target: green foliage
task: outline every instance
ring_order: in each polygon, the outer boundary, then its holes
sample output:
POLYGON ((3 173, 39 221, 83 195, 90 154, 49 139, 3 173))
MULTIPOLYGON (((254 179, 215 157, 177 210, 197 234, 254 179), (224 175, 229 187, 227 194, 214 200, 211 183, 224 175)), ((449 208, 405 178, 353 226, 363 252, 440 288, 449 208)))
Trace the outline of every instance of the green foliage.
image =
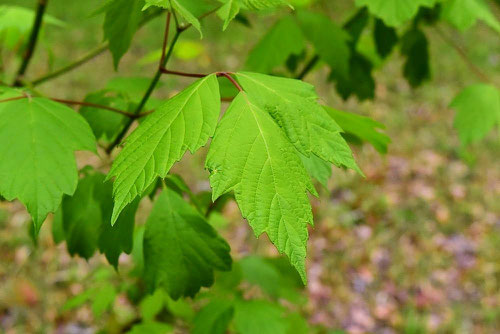
POLYGON ((187 149, 194 152, 206 143, 209 137, 213 135, 220 110, 220 101, 218 84, 215 75, 210 75, 192 84, 182 92, 169 100, 143 121, 140 125, 128 138, 125 146, 116 159, 107 178, 115 177, 113 192, 115 200, 115 206, 113 210, 112 222, 114 223, 122 209, 135 198, 141 195, 158 176, 165 177, 174 163, 182 158, 187 149))
POLYGON ((417 14, 418 9, 422 6, 431 7, 439 0, 356 0, 356 6, 367 6, 371 13, 384 21, 387 26, 400 26, 408 21, 417 14))
MULTIPOLYGON (((116 285, 109 272, 96 274, 98 284, 67 301, 63 311, 89 303, 96 319, 112 309, 117 296, 126 294, 139 305, 136 319, 128 327, 130 333, 171 333, 176 319, 183 319, 192 333, 310 333, 315 331, 298 311, 305 303, 300 290, 307 281, 306 260, 309 225, 313 225, 313 211, 308 195, 319 196, 312 182, 313 178, 327 188, 333 166, 362 173, 347 142, 371 144, 378 153, 387 153, 389 141, 382 124, 369 118, 322 105, 314 87, 299 79, 327 65, 330 71, 323 76, 333 83, 340 98, 374 99, 376 83, 373 70, 380 69, 396 47, 404 59, 403 74, 413 88, 431 79, 430 46, 422 26, 444 20, 462 31, 481 21, 500 33, 500 24, 484 0, 355 0, 356 12, 343 24, 327 15, 319 0, 107 0, 96 12, 104 14, 103 32, 116 70, 140 26, 158 13, 168 15, 176 36, 168 35, 163 49, 158 45, 138 63, 142 66, 163 59, 153 77, 115 77, 86 96, 83 102, 67 102, 81 106, 77 113, 60 103, 61 99, 44 97, 35 87, 40 81, 29 82, 23 71, 13 77, 12 86, 24 86, 23 90, 1 88, 0 99, 0 195, 8 200, 20 199, 33 219, 35 236, 49 213, 55 213, 52 230, 55 243, 66 242, 68 253, 88 259, 99 250, 117 270, 121 253, 131 254, 135 268, 126 274, 127 283, 116 285), (226 29, 234 19, 248 27, 262 24, 256 11, 266 14, 270 29, 261 37, 248 54, 244 67, 251 72, 214 72, 209 75, 166 70, 170 56, 193 60, 202 53, 204 41, 177 43, 179 35, 192 26, 203 37, 201 20, 216 12, 226 29), (232 261, 229 244, 216 232, 228 224, 221 212, 227 202, 235 200, 257 237, 265 233, 279 252, 289 258, 271 259, 252 255, 232 261), (196 192, 178 174, 169 174, 174 164, 182 159, 187 151, 196 152, 210 142, 205 162, 211 188, 196 192), (198 79, 170 98, 154 98, 163 72, 198 79), (77 168, 74 153, 80 149, 99 153, 103 159, 93 167, 77 168), (144 227, 135 220, 141 200, 154 202, 144 227), (221 116, 221 98, 231 103, 221 116), (249 287, 257 292, 257 299, 244 292, 249 287), (198 294, 200 288, 215 286, 198 294), (111 165, 108 175, 101 173, 111 165), (97 152, 96 143, 104 149, 97 152), (123 145, 118 154, 113 150, 123 145), (291 4, 301 8, 295 12, 291 4)), ((492 84, 475 84, 462 91, 449 106, 457 111, 454 124, 463 146, 480 141, 500 122, 500 90, 492 84)), ((1 5, 0 10, 0 48, 15 51, 23 67, 31 61, 35 44, 27 43, 43 25, 32 25, 36 12, 19 7, 1 5)), ((93 53, 55 73, 59 76, 95 57, 93 53)), ((62 22, 39 11, 42 23, 62 27, 62 22)), ((174 79, 164 86, 172 93, 174 79)), ((11 78, 2 71, 0 79, 11 78)))
POLYGON ((264 73, 269 73, 276 67, 284 64, 287 59, 293 55, 298 55, 302 53, 305 47, 305 41, 301 30, 293 18, 287 16, 277 22, 252 50, 247 59, 245 67, 253 71, 264 73))
POLYGON ((462 145, 467 145, 478 141, 484 138, 492 129, 496 124, 500 126, 500 91, 494 86, 486 84, 476 84, 466 88, 451 102, 450 107, 456 110, 456 116, 454 122, 454 126, 458 133, 462 145))
POLYGON ((349 35, 338 26, 330 19, 326 16, 322 14, 303 11, 298 11, 298 19, 306 37, 314 46, 316 52, 324 62, 328 64, 334 72, 346 78, 349 72, 349 65, 350 51, 348 45, 349 35))
POLYGON ((144 237, 144 260, 145 268, 144 277, 151 291, 158 287, 164 287, 175 301, 182 296, 194 296, 202 286, 207 287, 213 284, 213 270, 229 270, 232 262, 229 253, 229 246, 197 211, 186 203, 176 192, 167 188, 163 190, 156 200, 155 205, 147 222, 144 237))
MULTIPOLYGON (((79 150, 95 151, 95 139, 90 128, 83 118, 68 107, 44 98, 32 97, 0 103, 0 140, 10 145, 3 145, 0 151, 0 193, 8 200, 19 199, 26 207, 32 218, 35 225, 35 234, 37 234, 48 213, 56 211, 60 204, 64 194, 73 195, 78 181, 77 168, 74 156, 74 151, 79 150)), ((8 97, 9 93, 0 96, 8 97)))

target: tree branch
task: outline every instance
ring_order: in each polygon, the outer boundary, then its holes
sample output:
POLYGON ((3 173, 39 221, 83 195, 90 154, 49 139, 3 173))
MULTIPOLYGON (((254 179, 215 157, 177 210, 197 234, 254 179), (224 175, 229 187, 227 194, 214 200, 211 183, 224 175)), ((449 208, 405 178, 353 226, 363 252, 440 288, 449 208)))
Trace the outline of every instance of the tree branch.
POLYGON ((14 86, 21 86, 21 80, 25 73, 32 57, 36 46, 44 15, 46 8, 48 0, 38 0, 38 4, 36 13, 32 28, 29 39, 28 45, 23 57, 20 67, 18 70, 14 83, 14 86))

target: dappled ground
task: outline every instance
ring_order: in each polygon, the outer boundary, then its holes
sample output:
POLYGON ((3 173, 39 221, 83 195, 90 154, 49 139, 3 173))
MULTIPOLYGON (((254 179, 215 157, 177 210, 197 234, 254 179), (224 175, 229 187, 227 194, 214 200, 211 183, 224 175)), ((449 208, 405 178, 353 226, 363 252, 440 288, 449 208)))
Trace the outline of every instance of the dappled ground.
MULTIPOLYGON (((380 156, 371 146, 356 147, 356 157, 367 178, 336 169, 327 189, 321 188, 321 198, 313 200, 316 226, 310 230, 308 265, 309 283, 303 293, 309 298, 302 311, 311 322, 353 333, 497 333, 500 326, 500 196, 500 145, 497 134, 492 134, 484 141, 466 150, 461 149, 452 125, 454 113, 446 107, 458 91, 476 80, 452 48, 430 31, 434 79, 420 90, 412 91, 400 76, 401 61, 397 52, 376 72, 377 92, 375 102, 341 101, 330 85, 325 85, 326 70, 312 74, 305 80, 318 84, 319 92, 326 102, 339 109, 361 113, 385 124, 392 141, 387 156, 380 156)), ((68 299, 82 292, 104 276, 122 284, 127 279, 109 269, 102 255, 88 261, 68 257, 64 244, 56 246, 52 240, 50 218, 44 226, 36 248, 29 237, 29 217, 20 203, 1 203, 0 207, 0 328, 9 333, 21 333, 58 330, 65 333, 91 333, 102 327, 117 328, 116 324, 126 323, 137 313, 123 293, 119 294, 111 311, 97 318, 88 305, 73 309, 62 309, 68 299)), ((179 50, 175 64, 185 70, 235 69, 244 61, 238 56, 251 46, 242 39, 244 28, 236 26, 227 41, 219 45, 197 40, 196 34, 188 35, 186 49, 200 48, 198 56, 190 60, 179 50)), ((59 97, 81 99, 89 89, 98 90, 112 76, 111 57, 106 54, 73 73, 42 86, 42 91, 59 97)), ((463 36, 452 36, 460 45, 465 45, 472 60, 495 80, 500 83, 500 43, 497 35, 482 27, 463 36)), ((228 203, 219 222, 232 247, 233 257, 240 258, 251 251, 266 255, 274 254, 266 238, 256 241, 247 224, 242 220, 234 203, 228 203)), ((162 22, 157 20, 152 27, 140 32, 130 54, 126 56, 121 67, 124 76, 153 72, 155 66, 136 60, 159 47, 162 22)), ((101 35, 90 28, 85 32, 75 27, 67 31, 56 31, 49 37, 63 41, 52 51, 58 64, 85 52, 84 45, 96 45, 101 35), (74 55, 63 54, 69 49, 74 55), (74 43, 73 49, 65 43, 74 43)), ((203 152, 183 160, 174 170, 188 179, 193 190, 208 190, 207 174, 202 168, 203 152)), ((40 74, 46 72, 49 56, 41 50, 41 61, 33 67, 33 72, 40 74)), ((157 97, 172 95, 169 87, 180 80, 168 78, 157 97)), ((104 165, 101 160, 88 155, 80 155, 80 164, 104 165)), ((221 34, 215 31, 216 22, 209 21, 208 41, 221 34)), ((145 203, 138 216, 139 225, 145 221, 149 203, 145 203)), ((123 256, 120 261, 126 269, 131 257, 123 256)), ((187 331, 180 321, 178 328, 180 333, 187 331)), ((257 38, 262 32, 257 29, 251 33, 257 38)), ((55 8, 54 15, 60 14, 64 10, 55 8)))

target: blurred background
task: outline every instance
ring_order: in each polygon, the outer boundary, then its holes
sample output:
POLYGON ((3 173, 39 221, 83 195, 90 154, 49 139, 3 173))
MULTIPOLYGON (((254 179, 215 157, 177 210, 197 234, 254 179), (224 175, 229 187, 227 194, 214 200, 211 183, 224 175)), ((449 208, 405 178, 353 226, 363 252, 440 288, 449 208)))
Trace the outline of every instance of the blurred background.
MULTIPOLYGON (((312 199, 316 226, 310 229, 308 264, 309 285, 299 291, 301 312, 311 326, 319 325, 339 333, 500 333, 500 143, 497 132, 466 149, 462 148, 452 126, 454 113, 448 106, 453 97, 466 86, 477 81, 456 51, 430 27, 426 32, 430 42, 432 80, 420 88, 412 90, 401 74, 403 63, 399 49, 376 68, 376 99, 359 103, 354 97, 344 102, 327 81, 328 70, 320 67, 304 79, 314 84, 325 103, 337 109, 368 116, 384 124, 392 141, 386 155, 380 155, 371 145, 353 146, 358 163, 366 175, 366 180, 354 173, 335 169, 327 188, 320 186, 320 199, 312 199)), ((36 246, 29 236, 29 215, 20 203, 0 202, 0 332, 11 333, 53 332, 68 333, 91 333, 125 322, 139 312, 124 292, 119 291, 104 313, 95 312, 92 305, 74 299, 101 281, 127 285, 128 278, 122 274, 131 264, 133 256, 121 255, 119 272, 115 272, 100 254, 87 261, 70 257, 64 244, 56 245, 52 238, 51 217, 45 222, 36 246)), ((132 77, 141 95, 157 67, 165 22, 161 16, 137 32, 130 49, 115 73, 109 52, 104 53, 76 70, 38 87, 41 92, 59 98, 81 100, 90 92, 104 88, 111 79, 132 77)), ((247 54, 274 22, 273 15, 250 16, 251 28, 233 22, 225 33, 217 16, 204 19, 204 39, 200 40, 197 31, 188 31, 181 38, 169 68, 191 72, 208 72, 240 69, 245 62, 247 54)), ((102 42, 102 16, 90 15, 102 3, 98 0, 74 1, 50 0, 47 13, 61 21, 45 27, 27 78, 38 77, 79 57, 102 42)), ((264 235, 257 241, 234 202, 229 202, 221 213, 211 219, 231 245, 233 258, 240 259, 249 254, 276 256, 274 249, 264 235)), ((470 59, 496 82, 500 82, 500 40, 498 34, 482 25, 461 34, 441 23, 441 28, 465 49, 470 59)), ((209 191, 208 172, 202 169, 206 150, 187 157, 174 167, 174 172, 184 177, 193 191, 209 191)), ((322 1, 318 7, 340 24, 356 12, 352 1, 322 1)), ((154 97, 160 99, 174 95, 192 80, 165 76, 154 97)), ((79 166, 92 165, 106 170, 109 161, 101 151, 101 157, 78 153, 79 166)), ((12 50, 3 47, 1 70, 9 73, 18 67, 12 50)), ((144 201, 137 217, 137 227, 145 222, 151 203, 144 201)), ((35 0, 1 0, 0 5, 11 4, 34 8, 35 0)), ((186 310, 175 329, 180 333, 188 332, 181 319, 194 316, 186 310)), ((361 37, 360 45, 367 50, 374 47, 368 38, 361 37)), ((248 294, 259 292, 247 289, 248 294)))

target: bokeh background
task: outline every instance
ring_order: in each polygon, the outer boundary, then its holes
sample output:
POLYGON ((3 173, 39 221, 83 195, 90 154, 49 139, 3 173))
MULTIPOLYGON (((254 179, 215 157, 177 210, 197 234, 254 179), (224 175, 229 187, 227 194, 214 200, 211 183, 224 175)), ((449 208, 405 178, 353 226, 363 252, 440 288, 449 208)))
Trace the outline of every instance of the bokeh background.
MULTIPOLYGON (((464 61, 432 28, 428 28, 433 78, 421 88, 411 89, 400 73, 403 62, 398 50, 375 70, 376 100, 359 103, 354 97, 344 102, 326 81, 328 70, 320 67, 304 79, 315 84, 325 103, 338 109, 368 116, 384 124, 392 142, 386 155, 382 156, 369 145, 353 146, 359 164, 366 175, 365 179, 353 173, 335 169, 327 188, 320 187, 321 199, 313 199, 316 227, 310 229, 308 268, 309 284, 299 293, 306 298, 300 309, 310 324, 318 324, 341 333, 500 333, 500 143, 497 132, 468 148, 462 148, 452 126, 454 113, 447 105, 462 88, 477 81, 464 61)), ((69 257, 64 244, 57 245, 53 242, 50 218, 44 223, 37 246, 30 239, 28 215, 20 203, 0 202, 0 332, 11 333, 53 332, 68 333, 91 333, 127 320, 139 311, 120 293, 105 314, 96 316, 88 303, 72 308, 66 304, 104 278, 112 282, 125 282, 127 277, 109 267, 103 256, 97 255, 88 261, 69 257)), ((220 20, 214 17, 204 20, 204 40, 194 31, 188 31, 181 39, 170 68, 193 72, 211 72, 217 70, 238 70, 244 64, 247 53, 273 23, 273 16, 251 16, 252 29, 234 22, 223 34, 220 20)), ((118 72, 113 71, 111 55, 106 52, 74 71, 40 86, 39 90, 47 95, 81 101, 88 92, 102 89, 110 79, 118 77, 151 77, 156 69, 163 32, 164 19, 157 18, 137 33, 130 50, 123 59, 118 72)), ((102 41, 102 16, 91 15, 101 2, 97 0, 74 1, 50 0, 47 12, 65 23, 64 27, 47 26, 27 77, 36 77, 79 57, 102 41)), ((471 60, 496 82, 500 83, 500 40, 498 34, 481 25, 461 34, 441 23, 441 28, 466 51, 471 60)), ((237 259, 249 254, 276 255, 265 236, 257 240, 240 215, 235 203, 230 202, 213 221, 231 244, 233 256, 237 259)), ((207 191, 209 187, 203 163, 205 151, 201 151, 174 166, 174 172, 183 176, 193 191, 207 191)), ((355 12, 353 1, 323 1, 320 8, 340 24, 355 12)), ((154 94, 159 99, 171 96, 188 83, 190 79, 163 77, 161 86, 154 94)), ((105 171, 109 162, 105 156, 78 154, 80 167, 90 164, 105 171)), ((7 72, 17 68, 17 61, 9 50, 1 50, 4 61, 0 69, 7 72)), ((146 200, 138 214, 137 225, 145 223, 150 205, 146 200)), ((15 4, 33 8, 35 1, 19 0, 2 0, 0 4, 15 4)), ((119 261, 124 268, 130 265, 132 256, 123 255, 119 261)), ((360 39, 362 48, 373 48, 368 37, 360 39)), ((176 332, 188 332, 180 319, 176 332)))

